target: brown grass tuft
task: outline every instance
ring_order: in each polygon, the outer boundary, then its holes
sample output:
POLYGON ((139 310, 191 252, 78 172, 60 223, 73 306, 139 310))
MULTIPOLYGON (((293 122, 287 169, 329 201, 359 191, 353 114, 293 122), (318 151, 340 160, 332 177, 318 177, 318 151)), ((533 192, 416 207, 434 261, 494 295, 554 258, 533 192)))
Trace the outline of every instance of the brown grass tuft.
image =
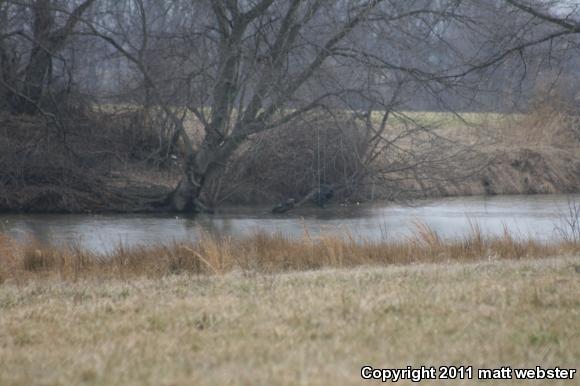
POLYGON ((495 259, 526 259, 547 257, 565 254, 580 253, 580 243, 565 241, 544 242, 516 237, 505 228, 503 236, 496 238, 485 237, 477 223, 472 223, 470 235, 458 240, 446 240, 425 224, 417 223, 415 235, 402 241, 375 241, 355 238, 351 235, 310 237, 307 233, 302 239, 291 239, 279 234, 260 233, 244 238, 217 238, 205 234, 198 242, 145 247, 139 246, 130 247, 120 244, 111 252, 104 255, 96 254, 76 244, 58 247, 29 240, 23 244, 0 235, 0 281, 25 281, 36 278, 49 277, 59 277, 66 281, 92 277, 107 278, 161 277, 183 273, 206 275, 220 275, 237 270, 267 273, 350 267, 365 265, 380 265, 451 261, 473 261, 495 259))

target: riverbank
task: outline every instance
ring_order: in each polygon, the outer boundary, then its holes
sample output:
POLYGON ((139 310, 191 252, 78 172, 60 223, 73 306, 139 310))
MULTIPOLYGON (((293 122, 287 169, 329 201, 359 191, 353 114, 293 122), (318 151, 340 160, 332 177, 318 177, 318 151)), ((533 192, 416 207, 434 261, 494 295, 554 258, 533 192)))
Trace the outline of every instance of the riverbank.
MULTIPOLYGON (((485 160, 476 173, 459 181, 439 181, 435 184, 413 179, 404 179, 399 186, 400 192, 393 193, 390 186, 368 185, 368 191, 347 200, 333 200, 330 204, 351 205, 355 202, 401 201, 406 202, 416 199, 488 195, 572 194, 580 193, 580 152, 576 149, 560 149, 551 147, 537 148, 522 147, 513 149, 496 149, 481 153, 480 158, 485 160)), ((157 211, 143 203, 156 201, 168 196, 177 183, 179 171, 173 168, 163 169, 146 169, 142 165, 107 172, 103 174, 67 169, 48 172, 57 174, 53 182, 39 182, 31 184, 3 185, 0 180, 0 213, 144 213, 157 211)), ((261 197, 260 204, 273 206, 279 202, 280 195, 272 193, 269 197, 261 197)), ((234 196, 231 200, 220 204, 224 207, 241 205, 234 196)), ((456 175, 463 175, 468 172, 457 167, 456 175)), ((250 200, 242 205, 253 206, 257 203, 250 200)), ((240 192, 243 197, 252 194, 240 192)), ((44 173, 40 167, 36 172, 44 173)), ((469 170, 476 168, 470 165, 469 170)))
MULTIPOLYGON (((179 148, 163 148, 155 131, 138 111, 129 110, 122 113, 91 112, 71 124, 76 128, 64 134, 50 125, 44 117, 0 115, 0 213, 111 213, 162 212, 168 210, 164 201, 179 182, 181 173, 179 148)), ((324 167, 325 182, 336 187, 332 203, 347 205, 354 202, 367 202, 384 200, 405 202, 413 199, 471 195, 528 194, 567 194, 580 192, 580 137, 577 118, 548 111, 525 115, 484 113, 466 114, 460 119, 455 115, 443 113, 409 113, 405 115, 421 126, 428 127, 441 141, 438 149, 406 149, 417 153, 414 161, 405 159, 392 159, 393 154, 386 152, 367 167, 367 177, 351 186, 345 180, 350 163, 333 166, 339 171, 333 175, 324 167), (423 160, 413 167, 417 157, 423 160)), ((288 146, 270 146, 269 140, 279 145, 277 135, 259 139, 260 151, 250 147, 233 162, 237 167, 226 168, 223 176, 207 183, 202 199, 210 206, 245 205, 275 205, 292 198, 299 201, 315 188, 313 181, 319 181, 320 173, 314 166, 312 143, 288 146), (291 149, 291 154, 282 154, 284 149, 291 149)), ((397 136, 401 122, 393 121, 390 135, 397 136)), ((306 131, 302 137, 308 139, 310 132, 306 131)), ((283 139, 292 143, 293 137, 283 139)), ((402 147, 415 145, 404 143, 402 147)))
POLYGON ((279 233, 256 233, 250 236, 230 237, 217 237, 204 234, 196 242, 177 242, 145 246, 117 244, 106 252, 98 253, 75 241, 64 245, 51 245, 32 239, 17 241, 7 236, 0 235, 0 283, 19 284, 55 278, 66 281, 89 279, 109 280, 113 279, 160 278, 182 274, 218 276, 236 272, 267 274, 335 268, 350 268, 369 265, 376 266, 429 263, 466 262, 513 259, 538 259, 555 256, 580 254, 580 236, 574 226, 560 229, 559 237, 545 241, 512 234, 506 227, 501 237, 485 235, 477 223, 471 222, 471 231, 460 238, 447 239, 425 224, 417 223, 413 235, 400 239, 370 239, 358 238, 345 231, 341 234, 312 236, 306 230, 302 237, 286 236, 279 233))
MULTIPOLYGON (((388 367, 460 365, 488 368, 507 366, 518 368, 552 367, 575 368, 580 360, 580 337, 576 328, 580 323, 580 277, 576 269, 579 257, 558 257, 554 259, 482 261, 468 264, 448 263, 382 267, 365 266, 353 269, 323 269, 315 272, 268 275, 242 271, 211 277, 182 274, 151 278, 100 280, 96 278, 63 283, 59 278, 0 286, 0 384, 16 386, 36 384, 67 385, 73 384, 176 385, 260 384, 296 385, 360 384, 361 366, 388 367)), ((570 380, 549 382, 566 386, 570 380)), ((471 384, 475 381, 464 380, 454 384, 471 384)))

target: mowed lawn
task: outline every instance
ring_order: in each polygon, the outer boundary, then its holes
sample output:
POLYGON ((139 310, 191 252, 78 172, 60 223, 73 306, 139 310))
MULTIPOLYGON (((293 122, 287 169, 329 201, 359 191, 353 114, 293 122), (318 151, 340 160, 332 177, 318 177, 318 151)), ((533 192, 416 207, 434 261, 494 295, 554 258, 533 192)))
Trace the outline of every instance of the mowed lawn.
MULTIPOLYGON (((180 275, 149 279, 64 282, 53 278, 20 285, 0 284, 0 385, 293 385, 378 384, 360 379, 360 369, 364 364, 388 368, 427 365, 470 365, 476 367, 556 367, 578 368, 580 364, 580 277, 578 256, 552 259, 356 268, 270 275, 237 272, 215 277, 180 275)), ((528 381, 524 384, 580 384, 578 376, 573 381, 528 381)))

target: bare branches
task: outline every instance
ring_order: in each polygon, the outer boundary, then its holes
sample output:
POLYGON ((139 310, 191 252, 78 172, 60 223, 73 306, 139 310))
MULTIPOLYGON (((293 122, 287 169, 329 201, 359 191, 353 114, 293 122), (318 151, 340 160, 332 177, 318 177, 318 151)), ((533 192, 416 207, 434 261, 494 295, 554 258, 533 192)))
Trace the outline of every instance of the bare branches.
POLYGON ((528 76, 548 67, 532 54, 545 47, 547 60, 569 51, 566 44, 580 46, 574 37, 580 30, 577 19, 554 12, 541 1, 511 0, 489 2, 484 0, 369 0, 336 2, 320 0, 210 0, 160 2, 156 0, 77 0, 66 4, 53 0, 23 1, 11 0, 1 18, 0 38, 3 63, 19 75, 3 80, 20 100, 40 107, 54 81, 93 96, 97 105, 127 105, 164 115, 158 136, 171 136, 171 143, 183 142, 179 154, 183 168, 183 178, 170 204, 180 209, 195 207, 206 182, 229 165, 239 152, 247 151, 244 145, 268 131, 289 130, 295 122, 307 123, 320 111, 333 119, 342 132, 362 130, 365 144, 352 147, 357 166, 349 172, 348 180, 361 182, 378 159, 394 159, 391 170, 399 172, 449 161, 435 149, 450 148, 453 142, 437 134, 433 126, 412 118, 405 110, 464 110, 489 100, 502 109, 499 90, 511 91, 516 82, 527 87, 523 98, 529 97, 534 84, 527 82, 528 76), (64 62, 52 63, 57 51, 64 62))
POLYGON ((509 4, 533 16, 550 23, 564 28, 571 33, 580 33, 580 21, 572 20, 568 18, 563 18, 552 15, 543 11, 538 8, 523 3, 519 1, 513 0, 504 0, 509 4))
POLYGON ((63 44, 70 35, 71 35, 82 16, 85 12, 96 0, 84 0, 79 6, 75 8, 69 16, 64 26, 58 30, 54 32, 50 38, 54 45, 53 50, 57 50, 57 47, 63 44))
MULTIPOLYGON (((26 67, 21 73, 21 79, 3 79, 4 83, 21 83, 21 86, 12 85, 10 89, 20 88, 15 92, 10 92, 11 105, 18 111, 32 113, 38 110, 37 106, 42 97, 48 72, 52 69, 52 60, 63 47, 72 34, 83 13, 93 4, 96 0, 85 0, 71 12, 61 28, 55 29, 56 21, 53 8, 52 0, 38 0, 28 5, 32 10, 33 19, 29 28, 32 32, 32 37, 25 33, 23 28, 3 35, 1 40, 16 36, 21 36, 28 40, 32 45, 26 67)), ((8 21, 8 11, 4 10, 4 19, 8 21)))

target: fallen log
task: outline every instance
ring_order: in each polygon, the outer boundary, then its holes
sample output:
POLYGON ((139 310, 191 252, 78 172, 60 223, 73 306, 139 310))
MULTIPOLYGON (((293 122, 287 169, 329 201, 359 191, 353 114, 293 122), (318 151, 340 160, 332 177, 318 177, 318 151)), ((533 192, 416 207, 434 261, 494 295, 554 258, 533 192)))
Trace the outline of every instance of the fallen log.
POLYGON ((286 201, 275 206, 272 210, 272 214, 281 214, 286 213, 301 206, 307 202, 311 200, 318 206, 323 209, 325 205, 334 195, 335 187, 331 185, 324 184, 312 190, 300 200, 298 201, 292 198, 287 200, 286 201))

